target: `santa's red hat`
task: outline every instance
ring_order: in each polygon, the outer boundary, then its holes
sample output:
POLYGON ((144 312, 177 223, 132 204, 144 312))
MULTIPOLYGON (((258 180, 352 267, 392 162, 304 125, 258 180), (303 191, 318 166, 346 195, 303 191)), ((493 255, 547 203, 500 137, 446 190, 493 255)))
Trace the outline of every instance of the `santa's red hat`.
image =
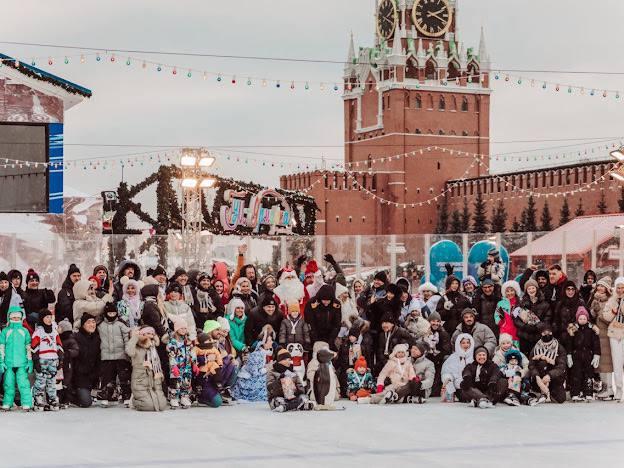
POLYGON ((305 273, 306 276, 310 275, 314 275, 319 269, 317 264, 315 260, 310 260, 307 264, 306 266, 305 273))

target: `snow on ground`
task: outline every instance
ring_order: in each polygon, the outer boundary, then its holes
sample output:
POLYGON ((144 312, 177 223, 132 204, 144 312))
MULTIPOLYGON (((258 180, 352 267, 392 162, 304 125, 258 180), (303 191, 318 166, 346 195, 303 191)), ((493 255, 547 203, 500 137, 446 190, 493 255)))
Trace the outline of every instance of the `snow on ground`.
POLYGON ((360 406, 346 401, 347 411, 271 414, 266 404, 244 404, 216 409, 196 408, 158 413, 142 413, 119 407, 82 409, 74 408, 55 413, 30 413, 13 412, 0 415, 0 440, 4 441, 0 459, 0 467, 189 467, 215 465, 230 467, 268 466, 272 467, 333 466, 383 467, 392 466, 462 467, 467 466, 495 467, 578 466, 621 466, 624 458, 624 404, 600 402, 513 408, 504 406, 489 410, 470 408, 465 405, 429 402, 424 405, 360 406))

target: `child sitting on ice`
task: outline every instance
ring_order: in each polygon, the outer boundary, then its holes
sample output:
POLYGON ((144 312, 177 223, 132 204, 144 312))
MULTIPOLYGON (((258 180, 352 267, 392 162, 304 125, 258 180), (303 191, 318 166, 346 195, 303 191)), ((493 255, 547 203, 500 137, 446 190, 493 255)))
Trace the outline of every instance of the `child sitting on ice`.
POLYGON ((232 394, 237 400, 252 401, 267 401, 267 373, 265 351, 263 348, 263 343, 258 342, 256 346, 255 350, 249 355, 247 361, 238 373, 236 382, 233 387, 232 394))
POLYGON ((347 371, 347 382, 348 396, 351 401, 356 401, 359 403, 370 403, 370 397, 374 388, 374 381, 370 370, 364 357, 360 356, 355 363, 353 367, 347 371))
POLYGON ((270 364, 267 373, 267 390, 269 405, 273 412, 280 412, 300 410, 310 410, 314 409, 314 403, 306 397, 303 383, 293 369, 291 356, 286 349, 278 349, 275 361, 270 364))
POLYGON ((508 392, 504 399, 505 403, 510 406, 520 406, 523 388, 522 375, 523 370, 522 365, 523 361, 521 353, 517 350, 513 348, 507 350, 504 355, 506 363, 504 366, 500 367, 501 373, 508 379, 508 392))
POLYGON ((415 373, 414 368, 408 358, 408 352, 409 348, 407 344, 396 344, 394 348, 378 377, 376 394, 372 397, 371 402, 377 404, 398 403, 404 401, 412 402, 412 397, 417 397, 419 392, 418 379, 415 373), (386 378, 390 381, 389 385, 385 386, 386 378))

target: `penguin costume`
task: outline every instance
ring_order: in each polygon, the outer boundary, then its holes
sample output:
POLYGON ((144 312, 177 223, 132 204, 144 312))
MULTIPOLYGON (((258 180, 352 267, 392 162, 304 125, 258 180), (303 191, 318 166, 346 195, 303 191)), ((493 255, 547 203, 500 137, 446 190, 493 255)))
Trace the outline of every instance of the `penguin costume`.
POLYGON ((339 408, 333 405, 336 399, 336 391, 338 384, 336 374, 331 361, 337 355, 329 349, 321 349, 317 354, 317 358, 319 362, 319 366, 314 375, 313 384, 314 395, 317 403, 316 410, 345 410, 344 406, 339 408))

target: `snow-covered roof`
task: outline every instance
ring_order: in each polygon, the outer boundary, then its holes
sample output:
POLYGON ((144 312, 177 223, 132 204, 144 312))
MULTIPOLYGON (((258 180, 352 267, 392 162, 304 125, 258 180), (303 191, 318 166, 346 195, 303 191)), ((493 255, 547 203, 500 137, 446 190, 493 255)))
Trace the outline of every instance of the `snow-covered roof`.
POLYGON ((615 214, 613 215, 581 216, 574 219, 568 223, 543 236, 529 244, 511 253, 510 257, 518 257, 531 255, 536 256, 560 256, 563 250, 564 234, 565 232, 565 251, 567 255, 582 255, 591 251, 594 240, 594 231, 597 246, 605 242, 615 235, 615 228, 624 224, 624 214, 615 214))

